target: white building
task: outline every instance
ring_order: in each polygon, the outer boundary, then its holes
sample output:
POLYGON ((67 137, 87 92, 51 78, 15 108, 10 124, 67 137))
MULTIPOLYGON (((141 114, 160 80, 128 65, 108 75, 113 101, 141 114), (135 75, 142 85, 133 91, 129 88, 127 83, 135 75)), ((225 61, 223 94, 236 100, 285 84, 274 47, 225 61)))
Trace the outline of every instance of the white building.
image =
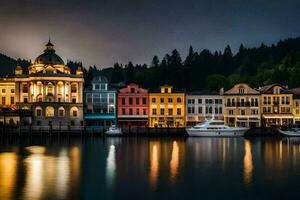
POLYGON ((186 97, 186 118, 187 126, 191 126, 195 124, 203 121, 206 119, 213 118, 223 120, 224 104, 223 95, 217 93, 195 92, 191 92, 193 93, 188 93, 186 97))

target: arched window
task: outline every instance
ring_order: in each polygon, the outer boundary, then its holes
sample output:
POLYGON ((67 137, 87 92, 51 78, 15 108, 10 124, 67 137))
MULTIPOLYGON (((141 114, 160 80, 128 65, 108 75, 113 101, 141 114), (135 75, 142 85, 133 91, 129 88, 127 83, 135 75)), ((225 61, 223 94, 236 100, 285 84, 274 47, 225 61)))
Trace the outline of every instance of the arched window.
POLYGON ((46 117, 54 117, 54 108, 51 106, 47 106, 46 109, 46 117))
POLYGON ((58 110, 58 116, 60 117, 64 117, 65 115, 65 109, 62 107, 61 106, 58 110))
POLYGON ((78 108, 76 107, 72 107, 70 111, 70 116, 73 117, 77 117, 78 115, 78 108))
POLYGON ((40 117, 42 116, 42 108, 40 107, 36 107, 35 112, 35 116, 40 117))
POLYGON ((47 86, 47 95, 53 95, 54 93, 54 87, 52 83, 49 83, 47 86))
POLYGON ((244 94, 245 92, 245 91, 244 87, 240 87, 239 90, 239 94, 244 94))

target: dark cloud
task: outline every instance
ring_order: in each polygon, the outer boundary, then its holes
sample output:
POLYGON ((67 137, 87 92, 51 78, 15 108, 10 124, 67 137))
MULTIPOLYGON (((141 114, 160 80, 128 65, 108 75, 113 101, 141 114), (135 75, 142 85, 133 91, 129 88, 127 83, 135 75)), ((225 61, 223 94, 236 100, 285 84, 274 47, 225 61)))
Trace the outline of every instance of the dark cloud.
POLYGON ((0 25, 1 29, 0 40, 0 51, 14 57, 22 57, 33 60, 43 49, 45 43, 50 35, 55 44, 57 51, 64 59, 81 60, 87 65, 96 65, 100 67, 110 66, 115 62, 124 62, 132 61, 136 63, 149 63, 155 53, 161 57, 174 48, 185 54, 190 44, 198 50, 205 48, 213 50, 221 50, 227 43, 236 49, 242 41, 247 46, 259 45, 262 41, 269 44, 285 38, 299 36, 300 30, 300 1, 296 0, 277 1, 273 0, 253 0, 249 1, 241 0, 171 0, 97 0, 93 1, 65 0, 53 0, 49 1, 33 0, 5 1, 1 0, 0 13, 0 25))

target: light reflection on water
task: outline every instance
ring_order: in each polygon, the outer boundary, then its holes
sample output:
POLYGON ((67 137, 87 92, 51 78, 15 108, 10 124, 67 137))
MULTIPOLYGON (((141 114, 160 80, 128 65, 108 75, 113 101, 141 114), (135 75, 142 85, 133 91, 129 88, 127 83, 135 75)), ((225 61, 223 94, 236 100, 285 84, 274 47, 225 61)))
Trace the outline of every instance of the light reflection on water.
POLYGON ((212 138, 162 139, 155 138, 149 139, 124 138, 120 139, 108 139, 95 138, 76 141, 45 143, 23 145, 11 142, 0 142, 0 199, 10 200, 17 199, 33 200, 52 199, 107 199, 132 198, 140 198, 157 199, 164 194, 168 194, 168 198, 198 198, 213 195, 218 198, 225 196, 236 198, 242 198, 250 194, 249 198, 256 194, 267 194, 276 187, 274 197, 283 191, 287 192, 288 197, 293 197, 294 185, 299 182, 300 170, 300 140, 293 138, 251 138, 247 139, 241 138, 212 138), (235 188, 234 196, 230 192, 230 188, 235 188), (220 192, 212 194, 212 188, 220 192))

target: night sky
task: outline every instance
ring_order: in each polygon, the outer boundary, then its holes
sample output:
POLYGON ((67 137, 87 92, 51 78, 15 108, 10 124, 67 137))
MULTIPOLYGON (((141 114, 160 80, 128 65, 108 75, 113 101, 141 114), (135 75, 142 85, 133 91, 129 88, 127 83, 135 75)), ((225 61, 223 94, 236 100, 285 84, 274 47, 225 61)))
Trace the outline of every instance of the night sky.
POLYGON ((150 63, 154 55, 161 57, 175 48, 179 50, 184 57, 192 44, 195 50, 207 48, 213 51, 223 49, 228 43, 235 51, 241 43, 248 47, 257 46, 261 43, 270 44, 286 38, 300 36, 300 0, 186 0, 96 0, 92 1, 74 0, 21 0, 17 1, 11 0, 0 0, 0 52, 15 58, 35 59, 44 49, 44 45, 50 36, 58 54, 65 60, 82 61, 84 66, 95 65, 99 67, 107 67, 116 62, 126 63, 130 61, 137 63, 150 63))

